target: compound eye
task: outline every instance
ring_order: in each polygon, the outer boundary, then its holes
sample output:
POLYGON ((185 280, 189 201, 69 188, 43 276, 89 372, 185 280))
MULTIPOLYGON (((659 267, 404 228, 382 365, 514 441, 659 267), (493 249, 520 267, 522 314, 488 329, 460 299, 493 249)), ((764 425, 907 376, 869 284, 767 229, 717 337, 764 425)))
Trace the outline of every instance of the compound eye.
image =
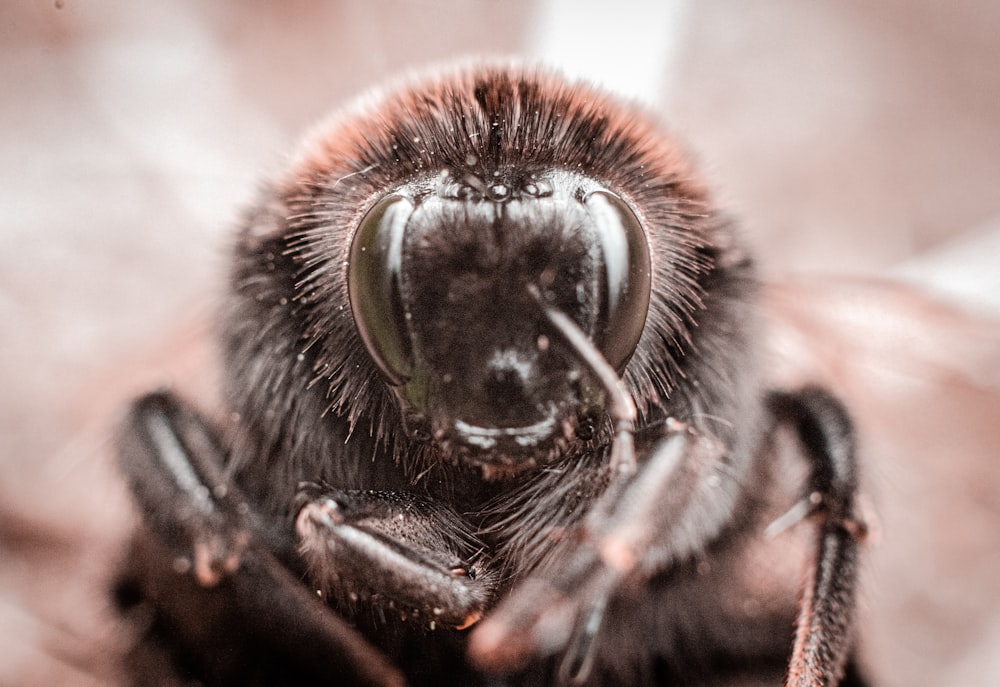
POLYGON ((348 266, 348 285, 350 306, 358 332, 369 354, 389 383, 396 386, 406 384, 412 372, 413 358, 411 338, 406 319, 401 290, 402 250, 405 227, 413 210, 413 204, 403 196, 390 195, 377 202, 361 221, 352 241, 348 266))
POLYGON ((648 244, 644 229, 633 211, 620 197, 605 191, 594 191, 587 195, 584 202, 596 225, 605 269, 606 285, 602 310, 595 329, 594 340, 611 366, 620 372, 631 357, 637 345, 644 326, 650 302, 651 268, 648 244))

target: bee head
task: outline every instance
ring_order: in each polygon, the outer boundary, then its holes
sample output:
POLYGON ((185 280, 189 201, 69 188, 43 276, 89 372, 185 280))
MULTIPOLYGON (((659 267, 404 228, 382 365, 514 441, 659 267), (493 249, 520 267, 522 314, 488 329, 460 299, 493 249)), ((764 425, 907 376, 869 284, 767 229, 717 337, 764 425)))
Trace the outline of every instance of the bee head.
POLYGON ((532 174, 496 173, 487 178, 448 171, 395 189, 377 200, 362 218, 352 240, 347 285, 355 324, 368 353, 399 401, 407 430, 415 438, 433 442, 450 458, 515 470, 557 454, 564 442, 587 438, 604 413, 604 392, 581 359, 552 332, 539 303, 563 311, 591 340, 614 369, 622 370, 632 355, 641 334, 649 305, 651 268, 647 240, 640 221, 625 200, 585 176, 558 170, 532 174))

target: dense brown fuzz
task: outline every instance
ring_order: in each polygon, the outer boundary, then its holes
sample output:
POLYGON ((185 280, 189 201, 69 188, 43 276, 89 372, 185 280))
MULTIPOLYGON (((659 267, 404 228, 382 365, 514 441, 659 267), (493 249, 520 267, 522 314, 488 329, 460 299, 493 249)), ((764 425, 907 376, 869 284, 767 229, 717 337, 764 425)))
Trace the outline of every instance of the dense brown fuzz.
POLYGON ((472 173, 512 168, 557 166, 569 169, 582 169, 600 179, 617 182, 617 189, 635 191, 648 181, 660 185, 676 185, 678 196, 704 201, 706 192, 679 143, 664 135, 661 125, 639 108, 625 103, 583 82, 568 82, 558 74, 536 67, 494 65, 472 67, 427 78, 411 79, 395 89, 376 94, 354 108, 335 114, 332 120, 319 127, 307 138, 283 184, 290 196, 303 181, 346 182, 353 175, 390 182, 438 169, 459 169, 472 173))

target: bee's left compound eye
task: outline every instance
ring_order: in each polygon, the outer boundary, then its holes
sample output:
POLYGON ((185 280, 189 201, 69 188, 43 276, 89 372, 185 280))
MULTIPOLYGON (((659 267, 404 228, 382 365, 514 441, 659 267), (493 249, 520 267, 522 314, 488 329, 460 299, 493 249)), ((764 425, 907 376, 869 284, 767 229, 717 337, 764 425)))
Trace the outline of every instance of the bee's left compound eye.
POLYGON ((348 268, 348 285, 350 304, 358 332, 373 360, 390 383, 397 386, 405 384, 411 376, 413 367, 413 349, 410 331, 406 319, 401 289, 402 253, 405 227, 413 211, 413 204, 401 195, 389 195, 375 204, 362 220, 355 234, 351 247, 348 268))
POLYGON ((612 367, 620 371, 630 358, 637 345, 644 326, 650 301, 651 281, 651 265, 647 238, 641 223, 630 207, 618 195, 605 191, 593 191, 587 195, 584 202, 596 226, 596 236, 600 245, 605 281, 603 304, 594 330, 594 341, 612 367))

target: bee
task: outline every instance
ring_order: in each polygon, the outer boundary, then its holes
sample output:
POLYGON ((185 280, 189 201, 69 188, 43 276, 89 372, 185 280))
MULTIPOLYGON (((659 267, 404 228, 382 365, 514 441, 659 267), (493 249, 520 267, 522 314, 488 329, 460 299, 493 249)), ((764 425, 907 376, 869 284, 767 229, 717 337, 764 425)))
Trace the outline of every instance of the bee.
POLYGON ((685 150, 649 112, 539 67, 485 63, 405 81, 344 109, 307 136, 286 170, 271 179, 237 235, 219 335, 224 378, 221 409, 197 410, 176 391, 154 392, 135 401, 119 438, 118 453, 144 524, 117 595, 122 609, 149 608, 134 669, 168 666, 178 676, 211 684, 297 684, 307 679, 348 684, 718 684, 865 685, 853 656, 855 592, 864 523, 857 513, 858 470, 851 414, 823 387, 782 388, 772 385, 763 356, 759 278, 733 220, 719 210, 685 150))

